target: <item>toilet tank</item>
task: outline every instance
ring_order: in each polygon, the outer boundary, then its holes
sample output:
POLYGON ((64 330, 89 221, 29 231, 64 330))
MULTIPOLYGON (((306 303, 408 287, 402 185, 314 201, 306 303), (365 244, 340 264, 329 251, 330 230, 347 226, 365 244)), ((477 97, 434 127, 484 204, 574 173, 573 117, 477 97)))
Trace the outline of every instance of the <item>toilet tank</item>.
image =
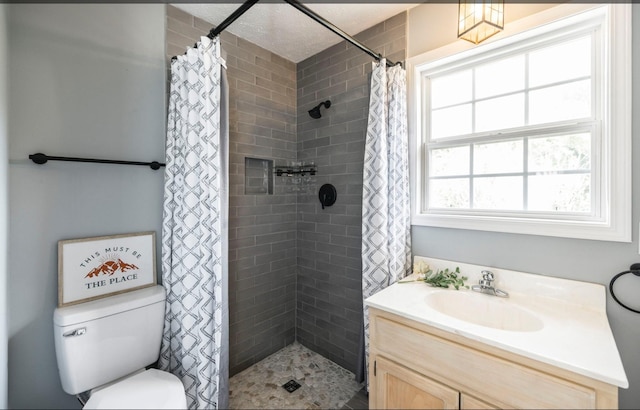
POLYGON ((165 290, 162 286, 155 286, 66 307, 56 308, 54 312, 54 340, 59 373, 64 391, 70 394, 78 394, 125 376, 158 360, 164 322, 165 290))

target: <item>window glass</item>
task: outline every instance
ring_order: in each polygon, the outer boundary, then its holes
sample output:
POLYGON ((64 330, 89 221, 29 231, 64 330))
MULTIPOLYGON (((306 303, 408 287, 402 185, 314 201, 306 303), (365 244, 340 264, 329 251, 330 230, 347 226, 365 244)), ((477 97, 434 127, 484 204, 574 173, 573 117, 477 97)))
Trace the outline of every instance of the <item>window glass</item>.
POLYGON ((529 87, 535 87, 590 76, 591 74, 591 36, 586 36, 578 39, 533 51, 529 55, 529 87))
POLYGON ((538 124, 591 117, 591 80, 584 80, 540 89, 529 92, 529 124, 538 124))
POLYGON ((524 93, 504 96, 487 100, 481 101, 476 104, 476 132, 482 132, 517 127, 525 125, 525 114, 524 93))
POLYGON ((472 104, 466 104, 442 109, 434 110, 431 115, 431 139, 438 139, 458 135, 468 134, 472 132, 472 104))
POLYGON ((473 201, 473 209, 517 211, 523 209, 523 196, 522 192, 523 182, 523 177, 508 177, 482 177, 474 178, 473 201))
POLYGON ((469 146, 463 146, 461 147, 456 147, 436 149, 431 151, 430 166, 431 166, 430 175, 435 176, 446 176, 467 175, 469 174, 470 154, 469 146))
POLYGON ((481 99, 484 98, 523 90, 525 87, 525 55, 518 55, 516 56, 501 60, 480 65, 475 70, 475 98, 481 99))
POLYGON ((446 179, 434 179, 429 182, 429 208, 451 208, 460 209, 469 208, 469 178, 448 178, 446 179))
POLYGON ((515 140, 511 141, 507 141, 477 144, 474 147, 474 174, 478 175, 485 174, 508 173, 519 172, 523 172, 523 144, 522 140, 515 140))
POLYGON ((542 174, 529 177, 528 188, 528 209, 532 211, 564 212, 581 213, 587 213, 591 212, 591 197, 590 178, 588 174, 542 174))
POLYGON ((529 139, 528 150, 528 168, 530 172, 545 172, 579 170, 591 170, 591 139, 589 133, 578 133, 574 134, 549 137, 533 138, 529 139))
POLYGON ((433 78, 431 81, 431 104, 432 108, 438 108, 457 104, 470 101, 472 98, 472 70, 464 70, 447 75, 433 78))

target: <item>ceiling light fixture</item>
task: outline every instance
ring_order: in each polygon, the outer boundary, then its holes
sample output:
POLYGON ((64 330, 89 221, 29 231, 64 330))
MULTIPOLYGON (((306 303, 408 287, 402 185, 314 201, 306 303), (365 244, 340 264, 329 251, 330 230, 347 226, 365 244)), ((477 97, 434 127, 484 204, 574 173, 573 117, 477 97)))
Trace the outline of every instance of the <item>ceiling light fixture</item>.
POLYGON ((504 0, 459 0, 458 27, 458 37, 476 44, 481 42, 503 30, 504 26, 504 0))

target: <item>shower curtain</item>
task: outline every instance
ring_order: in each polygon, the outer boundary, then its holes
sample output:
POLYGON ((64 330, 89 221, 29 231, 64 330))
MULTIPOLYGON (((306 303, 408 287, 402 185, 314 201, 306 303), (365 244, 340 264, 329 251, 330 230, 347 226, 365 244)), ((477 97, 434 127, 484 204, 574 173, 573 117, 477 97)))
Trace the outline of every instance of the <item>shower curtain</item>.
POLYGON ((228 95, 219 38, 211 39, 202 37, 196 48, 192 48, 172 62, 166 147, 166 160, 162 238, 162 255, 163 283, 167 293, 165 322, 159 367, 178 376, 184 384, 188 408, 193 409, 228 408, 228 228, 228 95))
MULTIPOLYGON (((406 71, 399 65, 387 68, 385 58, 378 63, 374 63, 371 79, 370 100, 365 148, 363 178, 362 235, 362 280, 363 300, 411 273, 410 203, 406 93, 406 71)), ((364 322, 360 372, 356 376, 360 381, 367 380, 369 341, 368 309, 363 306, 364 322)))

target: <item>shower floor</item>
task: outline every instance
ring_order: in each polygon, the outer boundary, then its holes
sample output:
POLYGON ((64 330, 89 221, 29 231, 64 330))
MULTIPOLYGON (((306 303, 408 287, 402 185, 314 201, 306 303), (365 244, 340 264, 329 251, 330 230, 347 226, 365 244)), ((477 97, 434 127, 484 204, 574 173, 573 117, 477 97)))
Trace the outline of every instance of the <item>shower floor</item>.
POLYGON ((356 395, 362 388, 362 383, 355 382, 354 374, 296 342, 277 352, 230 378, 230 409, 340 409, 356 395), (292 379, 301 386, 290 394, 283 386, 292 379))

